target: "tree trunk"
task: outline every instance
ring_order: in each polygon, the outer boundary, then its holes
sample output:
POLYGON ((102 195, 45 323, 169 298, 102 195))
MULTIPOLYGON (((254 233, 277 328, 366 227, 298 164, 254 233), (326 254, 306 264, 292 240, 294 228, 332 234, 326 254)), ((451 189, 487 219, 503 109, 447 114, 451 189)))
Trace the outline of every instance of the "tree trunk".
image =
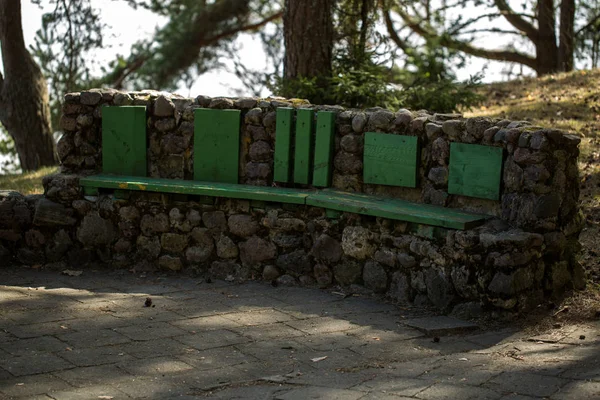
POLYGON ((5 75, 0 74, 0 121, 14 140, 21 164, 22 170, 34 170, 44 166, 56 165, 57 161, 51 127, 48 91, 46 81, 39 67, 26 49, 23 36, 21 14, 21 0, 0 0, 0 42, 5 75))
POLYGON ((574 64, 574 32, 575 10, 575 0, 562 0, 560 10, 560 41, 558 55, 558 66, 560 71, 568 72, 573 70, 574 64))
POLYGON ((555 30, 556 26, 553 0, 539 0, 537 8, 538 18, 538 31, 537 40, 535 44, 536 50, 536 73, 540 76, 556 72, 558 71, 558 49, 555 30))
POLYGON ((289 79, 323 77, 330 77, 332 73, 332 56, 334 37, 334 33, 332 16, 334 0, 285 0, 284 25, 285 57, 284 62, 284 78, 289 79))

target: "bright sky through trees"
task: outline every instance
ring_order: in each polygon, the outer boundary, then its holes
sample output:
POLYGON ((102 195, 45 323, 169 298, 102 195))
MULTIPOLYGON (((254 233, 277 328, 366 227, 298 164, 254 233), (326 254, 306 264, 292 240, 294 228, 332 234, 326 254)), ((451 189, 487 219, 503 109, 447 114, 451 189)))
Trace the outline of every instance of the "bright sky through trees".
MULTIPOLYGON (((117 53, 127 54, 132 44, 140 38, 150 37, 156 26, 164 22, 153 13, 142 9, 134 10, 123 1, 93 0, 93 5, 100 10, 103 21, 108 24, 110 28, 105 36, 106 47, 92 57, 100 64, 105 64, 112 60, 117 53)), ((198 79, 190 91, 184 87, 179 87, 179 93, 183 95, 194 95, 203 94, 211 96, 235 95, 237 90, 244 90, 241 83, 234 74, 224 71, 214 71, 203 75, 198 79)), ((242 34, 238 39, 242 52, 241 57, 250 69, 261 70, 268 69, 260 40, 248 34, 242 34)), ((488 64, 484 80, 486 82, 496 81, 502 79, 501 71, 503 64, 470 57, 466 68, 456 72, 460 80, 466 79, 471 75, 481 71, 484 66, 488 64)), ((34 40, 35 34, 41 25, 41 17, 44 11, 27 0, 22 0, 23 29, 27 45, 31 45, 34 40)))

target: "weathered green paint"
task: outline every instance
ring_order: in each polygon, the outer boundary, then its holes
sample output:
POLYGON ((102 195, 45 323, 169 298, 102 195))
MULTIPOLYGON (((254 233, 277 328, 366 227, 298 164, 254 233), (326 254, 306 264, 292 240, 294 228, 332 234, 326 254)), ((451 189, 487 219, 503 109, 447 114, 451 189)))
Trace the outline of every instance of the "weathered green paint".
POLYGON ((334 141, 334 131, 336 114, 333 112, 317 112, 317 118, 316 137, 315 142, 314 161, 313 186, 320 187, 329 187, 331 182, 332 164, 334 141))
POLYGON ((449 182, 448 191, 451 194, 456 194, 473 197, 495 200, 499 200, 500 194, 503 154, 503 149, 498 147, 459 143, 451 143, 450 150, 449 182))
POLYGON ((266 187, 236 184, 166 179, 110 175, 101 174, 79 179, 83 187, 91 187, 111 189, 183 194, 205 196, 230 198, 299 204, 305 204, 305 200, 310 192, 301 190, 271 187, 266 187))
POLYGON ((405 136, 381 133, 365 132, 364 155, 364 183, 394 186, 417 187, 417 174, 419 162, 419 152, 418 137, 414 136, 405 136))
POLYGON ((99 193, 99 191, 97 187, 89 186, 84 186, 83 188, 83 192, 84 196, 97 196, 99 193))
POLYGON ((311 177, 313 149, 314 115, 314 111, 310 109, 301 109, 297 110, 295 141, 294 168, 294 182, 300 184, 309 184, 311 181, 311 177))
POLYGON ((206 109, 195 109, 194 156, 194 179, 200 181, 226 183, 234 184, 238 182, 238 170, 241 112, 237 110, 228 110, 206 109))
POLYGON ((474 227, 484 222, 487 217, 482 215, 473 214, 442 207, 416 203, 395 199, 375 197, 368 195, 336 191, 328 189, 324 189, 308 196, 305 204, 312 206, 328 208, 335 210, 368 215, 442 227, 462 230, 474 227))
POLYGON ((139 176, 147 176, 146 148, 146 106, 122 106, 120 107, 103 107, 102 112, 102 168, 104 173, 139 176))
POLYGON ((330 219, 338 219, 341 217, 342 213, 342 212, 335 210, 327 208, 326 211, 326 217, 330 219))
POLYGON ((279 182, 290 182, 292 163, 291 165, 292 147, 292 129, 294 109, 292 108, 282 108, 277 108, 276 123, 276 134, 274 158, 274 181, 279 182))

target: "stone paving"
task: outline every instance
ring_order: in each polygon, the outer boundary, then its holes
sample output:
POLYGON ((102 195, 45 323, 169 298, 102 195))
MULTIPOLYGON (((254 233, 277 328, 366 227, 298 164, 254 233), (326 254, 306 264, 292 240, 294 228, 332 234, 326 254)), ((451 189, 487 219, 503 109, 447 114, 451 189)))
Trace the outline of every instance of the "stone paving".
MULTIPOLYGON (((203 397, 222 399, 421 399, 426 400, 449 399, 600 399, 600 323, 567 327, 532 338, 512 328, 493 331, 470 331, 434 338, 412 327, 417 318, 427 316, 422 310, 402 308, 360 297, 346 297, 316 289, 276 287, 261 283, 234 284, 223 282, 205 283, 201 280, 183 276, 170 277, 133 275, 127 272, 87 271, 77 278, 53 272, 3 268, 0 277, 0 399, 198 399, 203 397), (145 308, 148 297, 153 304, 145 308)), ((449 320, 440 320, 445 327, 449 320)))

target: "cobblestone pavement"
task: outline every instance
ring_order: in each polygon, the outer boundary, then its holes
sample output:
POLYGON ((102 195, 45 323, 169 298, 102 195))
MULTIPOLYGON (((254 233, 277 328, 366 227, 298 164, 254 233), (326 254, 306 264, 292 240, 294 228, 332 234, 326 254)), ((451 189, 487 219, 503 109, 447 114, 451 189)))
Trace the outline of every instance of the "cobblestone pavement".
POLYGON ((124 272, 86 271, 79 277, 22 269, 2 269, 0 279, 0 399, 127 399, 131 398, 176 399, 220 398, 227 399, 441 399, 600 399, 600 323, 568 327, 534 338, 516 330, 478 331, 444 336, 438 341, 408 326, 411 319, 419 316, 418 310, 405 309, 359 297, 345 297, 315 289, 274 287, 260 283, 230 284, 223 282, 207 283, 188 277, 141 276, 124 272), (144 308, 149 296, 153 304, 144 308))

